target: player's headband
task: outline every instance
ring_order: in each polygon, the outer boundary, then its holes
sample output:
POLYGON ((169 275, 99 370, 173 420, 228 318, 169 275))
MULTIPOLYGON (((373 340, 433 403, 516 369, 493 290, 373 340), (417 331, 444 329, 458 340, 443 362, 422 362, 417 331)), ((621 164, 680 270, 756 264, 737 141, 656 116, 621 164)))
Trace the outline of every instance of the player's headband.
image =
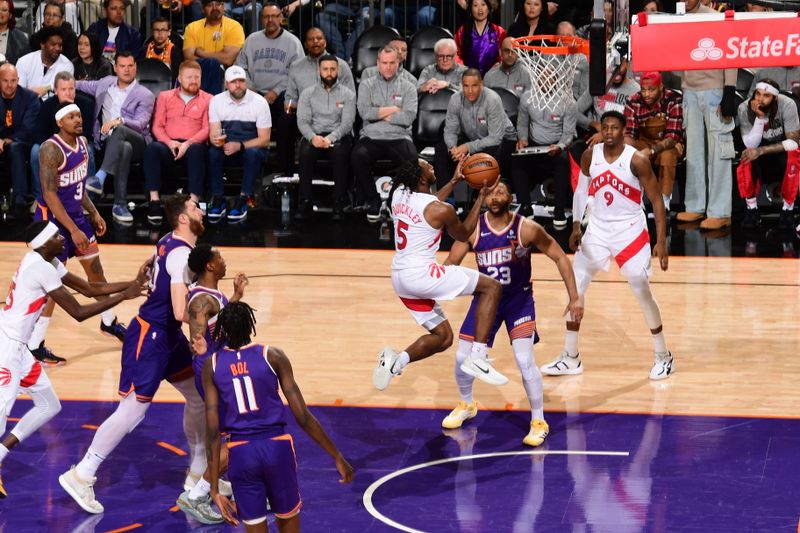
POLYGON ((755 85, 756 90, 760 90, 766 92, 775 96, 779 96, 779 90, 770 84, 763 82, 759 82, 755 85))
POLYGON ((35 250, 39 248, 45 244, 51 238, 58 233, 58 229, 56 225, 51 222, 47 222, 49 223, 43 228, 41 232, 34 237, 28 244, 31 249, 35 250))
POLYGON ((80 112, 79 107, 75 104, 70 104, 58 110, 55 115, 55 121, 59 121, 67 115, 73 112, 80 112))

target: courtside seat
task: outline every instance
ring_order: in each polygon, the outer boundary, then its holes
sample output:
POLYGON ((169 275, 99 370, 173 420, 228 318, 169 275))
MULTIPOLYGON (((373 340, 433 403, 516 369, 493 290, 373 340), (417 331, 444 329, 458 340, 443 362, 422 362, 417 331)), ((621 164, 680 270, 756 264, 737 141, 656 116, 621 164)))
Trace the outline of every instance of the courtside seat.
POLYGON ((152 92, 156 98, 163 90, 169 90, 174 87, 174 82, 171 68, 163 62, 158 59, 152 58, 138 60, 137 67, 137 81, 152 92))
POLYGON ((427 93, 420 94, 418 102, 418 114, 413 126, 413 134, 415 145, 425 159, 432 160, 432 156, 424 154, 426 148, 431 148, 442 138, 442 129, 450 100, 456 91, 450 88, 445 88, 433 94, 427 93))
POLYGON ((391 39, 399 36, 397 30, 388 26, 380 25, 375 25, 363 32, 359 37, 356 43, 352 59, 352 69, 355 80, 359 80, 364 69, 376 65, 378 53, 382 47, 386 45, 391 39))
POLYGON ((413 35, 409 44, 408 55, 406 63, 406 67, 409 72, 417 78, 425 67, 434 64, 436 60, 435 55, 434 46, 438 40, 445 38, 453 38, 453 35, 446 29, 434 26, 430 26, 421 29, 413 35))
POLYGON ((519 97, 512 91, 503 87, 489 87, 493 90, 501 97, 504 109, 512 124, 516 125, 518 112, 520 103, 519 97))

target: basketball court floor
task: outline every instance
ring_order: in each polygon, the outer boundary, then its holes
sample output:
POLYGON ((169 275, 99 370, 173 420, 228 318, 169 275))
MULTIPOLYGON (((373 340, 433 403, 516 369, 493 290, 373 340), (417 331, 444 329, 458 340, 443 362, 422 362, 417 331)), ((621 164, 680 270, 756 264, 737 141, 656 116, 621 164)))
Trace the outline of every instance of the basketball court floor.
MULTIPOLYGON (((797 292, 800 270, 797 261, 777 258, 722 257, 671 256, 669 272, 654 273, 653 292, 661 305, 668 344, 676 358, 677 374, 657 384, 647 379, 653 356, 649 333, 633 296, 615 269, 598 277, 589 290, 581 340, 585 374, 573 377, 545 378, 545 411, 552 432, 541 449, 522 446, 529 419, 525 395, 505 333, 500 333, 491 355, 512 381, 504 387, 475 384, 481 413, 460 430, 442 431, 441 420, 458 400, 453 375, 454 349, 411 366, 383 394, 372 388, 371 373, 382 345, 402 348, 421 332, 392 292, 389 276, 392 253, 383 248, 378 227, 320 225, 306 231, 222 227, 210 229, 205 239, 219 244, 227 261, 229 277, 244 270, 251 280, 244 299, 257 310, 257 341, 282 347, 293 362, 296 377, 308 403, 357 470, 353 485, 340 485, 332 461, 293 424, 304 507, 301 516, 304 531, 467 531, 610 531, 726 531, 797 531, 800 517, 796 479, 800 441, 796 388, 800 376, 797 292), (280 248, 304 241, 315 248, 280 248)), ((203 526, 189 520, 174 506, 188 463, 178 393, 165 383, 143 423, 121 445, 99 470, 96 491, 107 512, 94 517, 83 513, 58 485, 57 476, 82 457, 96 428, 115 407, 120 345, 98 333, 95 318, 78 325, 59 311, 52 323, 47 343, 70 363, 47 371, 63 401, 63 411, 34 437, 18 446, 6 460, 2 472, 9 498, 0 501, 0 532, 233 531, 229 526, 203 526)), ((534 285, 540 341, 535 350, 538 364, 550 361, 563 344, 564 288, 552 263, 540 254, 534 255, 534 285)), ((109 280, 129 278, 152 251, 152 245, 102 245, 102 258, 109 280)), ((0 270, 8 279, 27 249, 19 242, 0 243, 0 270)), ((140 226, 116 230, 118 238, 150 242, 159 232, 140 226)), ((470 301, 464 299, 443 305, 455 328, 459 327, 470 301)), ((128 322, 139 302, 121 304, 118 315, 128 322)), ((11 415, 18 418, 30 405, 23 397, 11 415)), ((673 244, 692 240, 683 231, 673 230, 673 244)), ((716 240, 700 238, 705 250, 716 240)), ((80 274, 80 266, 71 261, 68 268, 80 274)))

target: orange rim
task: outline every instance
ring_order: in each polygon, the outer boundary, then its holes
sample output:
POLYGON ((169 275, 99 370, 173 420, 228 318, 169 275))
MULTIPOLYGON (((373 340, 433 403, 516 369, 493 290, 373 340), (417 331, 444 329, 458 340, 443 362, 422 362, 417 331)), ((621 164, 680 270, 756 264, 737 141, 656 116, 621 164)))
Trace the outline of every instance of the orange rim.
POLYGON ((539 35, 532 35, 523 37, 515 38, 513 46, 520 49, 555 55, 569 55, 581 53, 587 56, 589 55, 589 41, 575 36, 539 35), (538 44, 530 44, 531 42, 544 43, 548 43, 548 45, 538 44))

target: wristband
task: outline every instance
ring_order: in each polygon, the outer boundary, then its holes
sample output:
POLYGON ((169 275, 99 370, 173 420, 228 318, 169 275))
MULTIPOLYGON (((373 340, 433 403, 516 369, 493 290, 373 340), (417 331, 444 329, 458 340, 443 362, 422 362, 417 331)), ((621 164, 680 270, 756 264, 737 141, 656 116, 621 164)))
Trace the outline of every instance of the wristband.
POLYGON ((787 139, 783 141, 782 142, 783 147, 786 152, 789 152, 797 150, 799 146, 797 142, 791 139, 787 139))

